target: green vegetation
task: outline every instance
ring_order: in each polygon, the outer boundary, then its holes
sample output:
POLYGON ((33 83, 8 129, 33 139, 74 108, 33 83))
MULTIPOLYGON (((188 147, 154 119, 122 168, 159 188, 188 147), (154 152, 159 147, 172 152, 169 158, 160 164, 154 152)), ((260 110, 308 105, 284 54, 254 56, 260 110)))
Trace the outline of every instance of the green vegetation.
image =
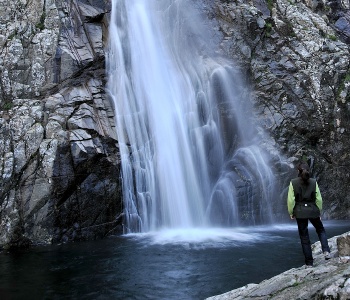
POLYGON ((345 75, 344 79, 340 82, 337 92, 336 97, 337 100, 340 100, 340 96, 343 90, 344 92, 345 88, 345 84, 350 82, 350 71, 348 71, 345 75))
POLYGON ((35 25, 35 27, 39 29, 40 30, 46 29, 45 28, 45 21, 46 15, 44 10, 40 18, 40 22, 35 25))
POLYGON ((347 73, 344 79, 344 82, 350 82, 350 73, 347 73))
POLYGON ((15 31, 10 35, 9 35, 8 39, 11 40, 16 37, 17 33, 17 29, 15 29, 15 31))
POLYGON ((288 21, 286 21, 286 36, 295 37, 296 37, 296 35, 294 31, 292 23, 288 21))
POLYGON ((301 161, 306 162, 308 161, 308 157, 304 154, 303 153, 301 160, 301 161))
POLYGON ((271 11, 274 5, 274 0, 267 0, 267 5, 270 11, 271 11))
POLYGON ((265 26, 266 37, 270 37, 271 35, 272 30, 273 26, 272 22, 267 22, 266 21, 265 26))
POLYGON ((5 103, 1 105, 2 110, 10 110, 13 106, 12 102, 6 101, 5 103))
POLYGON ((334 35, 328 35, 328 38, 333 41, 337 41, 337 37, 334 35))

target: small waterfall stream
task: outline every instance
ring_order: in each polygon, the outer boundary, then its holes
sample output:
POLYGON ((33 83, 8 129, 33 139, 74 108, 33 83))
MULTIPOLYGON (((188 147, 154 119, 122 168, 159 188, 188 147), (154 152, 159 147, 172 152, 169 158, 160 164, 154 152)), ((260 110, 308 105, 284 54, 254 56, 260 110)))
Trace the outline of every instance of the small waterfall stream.
POLYGON ((107 86, 114 104, 117 133, 121 156, 124 205, 124 232, 145 232, 168 228, 188 228, 237 225, 246 221, 250 223, 271 221, 270 200, 273 192, 274 178, 258 145, 258 141, 252 125, 248 94, 240 79, 241 75, 230 61, 219 55, 215 45, 215 37, 206 26, 199 9, 194 8, 196 1, 182 0, 113 0, 110 27, 110 39, 107 60, 109 80, 107 86))

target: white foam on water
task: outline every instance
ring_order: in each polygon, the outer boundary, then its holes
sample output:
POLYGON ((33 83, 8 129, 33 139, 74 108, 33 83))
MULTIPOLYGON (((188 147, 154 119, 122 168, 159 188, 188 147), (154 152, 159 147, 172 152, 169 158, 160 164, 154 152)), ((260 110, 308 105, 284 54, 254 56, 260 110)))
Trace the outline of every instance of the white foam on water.
POLYGON ((181 228, 177 229, 166 229, 144 233, 133 233, 125 235, 125 237, 133 239, 145 245, 181 245, 187 248, 222 248, 239 246, 243 244, 247 245, 255 245, 256 243, 263 242, 267 240, 271 241, 281 238, 280 236, 276 235, 276 229, 284 230, 288 227, 282 225, 278 227, 272 226, 240 227, 230 228, 191 228, 185 229, 181 228))

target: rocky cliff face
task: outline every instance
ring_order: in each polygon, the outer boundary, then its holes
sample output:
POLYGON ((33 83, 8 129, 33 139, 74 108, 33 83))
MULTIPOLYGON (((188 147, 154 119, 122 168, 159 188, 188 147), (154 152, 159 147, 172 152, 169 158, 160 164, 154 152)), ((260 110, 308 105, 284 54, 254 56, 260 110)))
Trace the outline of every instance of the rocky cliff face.
MULTIPOLYGON (((291 166, 301 160, 307 160, 312 168, 313 174, 318 180, 324 200, 324 218, 350 218, 350 203, 348 187, 349 173, 348 151, 349 131, 349 88, 350 84, 349 61, 349 5, 339 1, 287 1, 283 0, 269 1, 258 0, 246 1, 222 1, 216 0, 214 5, 208 4, 211 9, 211 16, 216 22, 217 29, 223 34, 222 47, 228 55, 234 58, 248 79, 253 89, 253 96, 257 117, 257 129, 261 135, 267 131, 272 139, 265 138, 265 147, 273 156, 276 149, 282 156, 282 160, 291 166)), ((281 184, 287 187, 290 176, 297 175, 283 163, 276 166, 277 175, 288 180, 281 184)), ((283 199, 276 207, 279 212, 285 204, 283 199)), ((281 199, 285 198, 286 191, 283 191, 281 199)))
POLYGON ((118 216, 121 210, 121 202, 119 172, 119 154, 114 127, 114 116, 105 91, 104 45, 108 26, 108 18, 104 1, 94 1, 94 6, 89 5, 88 1, 27 1, 0 1, 1 22, 0 29, 0 70, 1 76, 0 97, 0 175, 0 244, 10 247, 25 245, 29 243, 46 243, 93 238, 120 231, 118 216))
MULTIPOLYGON (((119 172, 120 164, 118 145, 114 128, 114 116, 105 87, 106 79, 104 50, 108 36, 110 0, 61 0, 21 1, 0 0, 0 241, 0 245, 13 247, 35 243, 47 243, 96 238, 121 231, 122 207, 119 172)), ((350 81, 348 44, 349 40, 348 9, 343 2, 268 0, 241 1, 203 0, 209 18, 222 37, 222 49, 237 62, 253 91, 253 101, 256 108, 257 132, 262 135, 266 134, 264 147, 272 156, 277 174, 284 179, 283 186, 294 175, 291 166, 294 161, 304 158, 309 160, 318 179, 325 201, 325 217, 349 218, 350 211, 348 159, 349 128, 349 91, 350 81)), ((283 211, 285 203, 282 192, 280 205, 276 205, 276 211, 283 211)))

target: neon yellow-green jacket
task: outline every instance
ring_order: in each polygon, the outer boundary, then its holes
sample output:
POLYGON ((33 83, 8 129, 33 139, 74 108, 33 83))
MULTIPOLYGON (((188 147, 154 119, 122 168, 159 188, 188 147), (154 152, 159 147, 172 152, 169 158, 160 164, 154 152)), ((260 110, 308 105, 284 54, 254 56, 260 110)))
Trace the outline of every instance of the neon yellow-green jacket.
MULTIPOLYGON (((292 217, 293 215, 293 211, 295 204, 295 197, 294 190, 292 182, 290 182, 288 193, 287 201, 288 211, 290 216, 292 217)), ((320 211, 322 210, 322 198, 317 182, 316 183, 316 188, 315 192, 316 200, 316 204, 320 211)))

